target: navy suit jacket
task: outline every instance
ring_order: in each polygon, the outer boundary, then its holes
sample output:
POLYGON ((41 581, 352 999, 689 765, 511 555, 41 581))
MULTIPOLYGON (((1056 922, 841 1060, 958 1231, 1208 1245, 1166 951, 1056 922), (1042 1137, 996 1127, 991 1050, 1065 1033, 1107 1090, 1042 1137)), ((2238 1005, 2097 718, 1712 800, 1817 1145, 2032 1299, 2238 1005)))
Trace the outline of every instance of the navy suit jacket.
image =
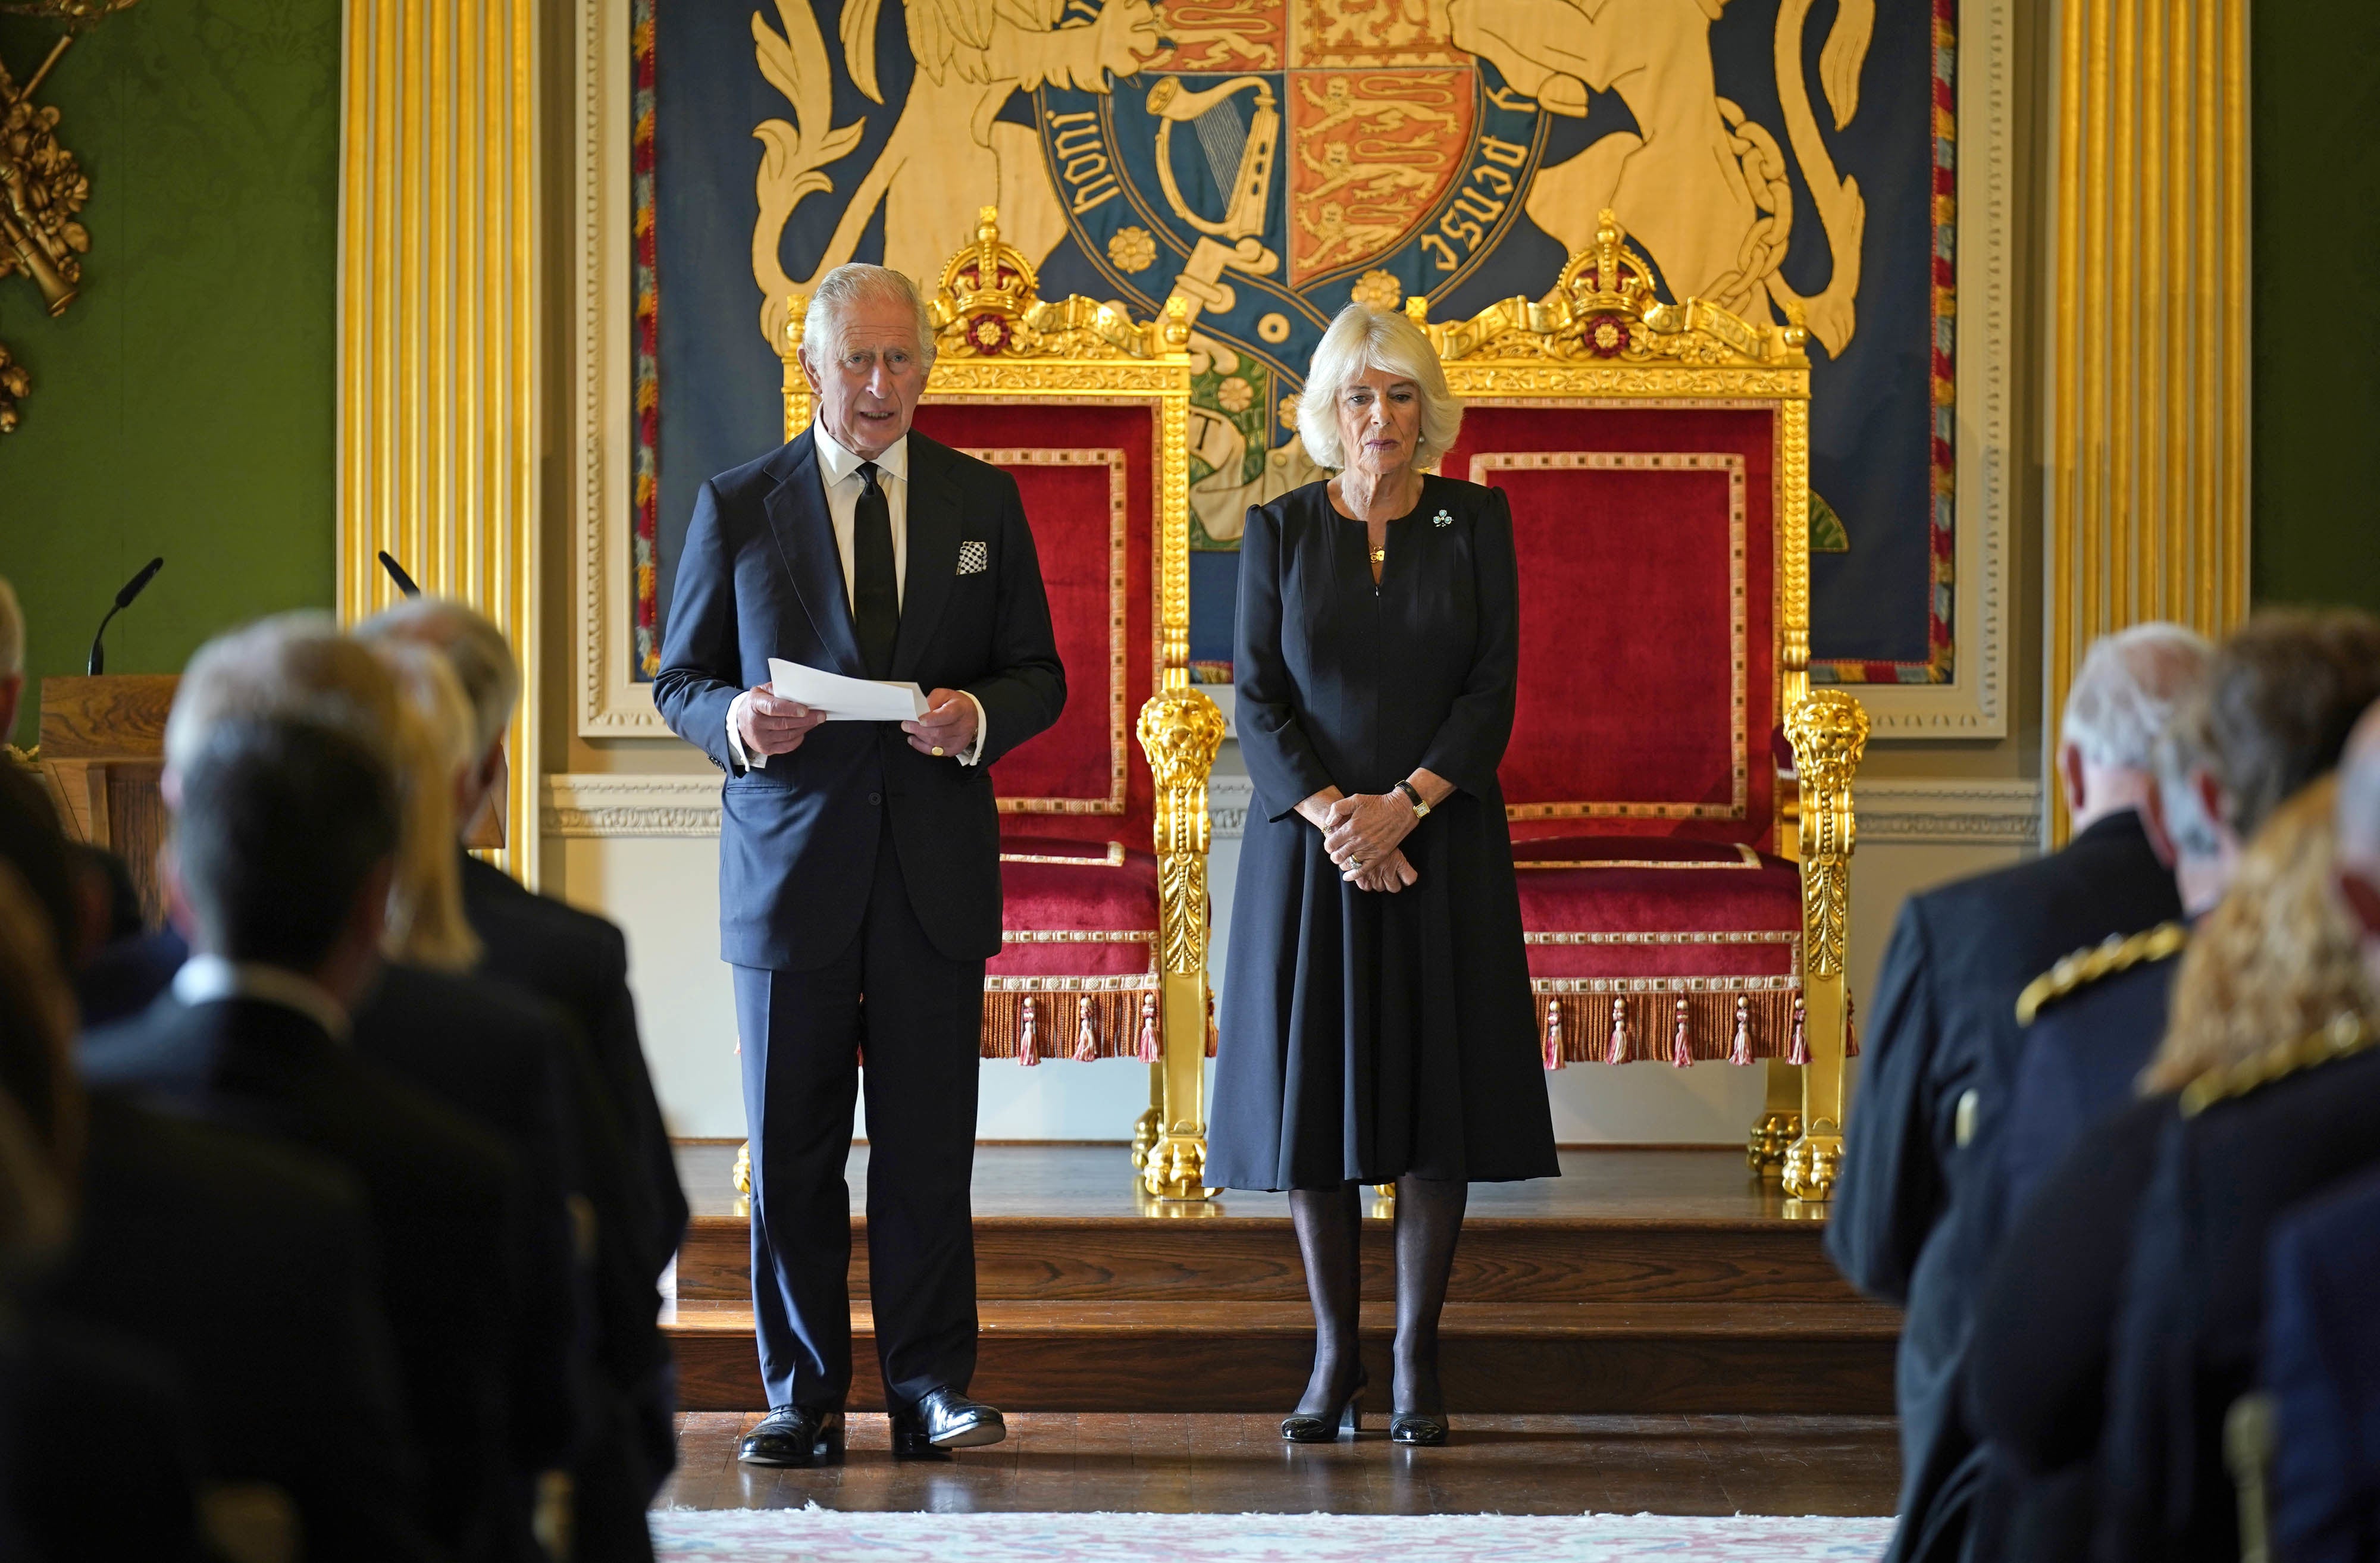
POLYGON ((907 551, 902 615, 891 677, 970 692, 982 705, 989 735, 977 767, 917 753, 896 723, 827 722, 760 769, 738 770, 726 743, 726 715, 736 695, 768 681, 771 655, 854 677, 866 676, 812 436, 808 430, 767 457, 711 479, 698 493, 669 607, 654 702, 669 726, 723 769, 721 891, 722 958, 736 965, 810 970, 841 955, 856 933, 883 829, 890 827, 914 914, 937 950, 952 960, 990 959, 1002 943, 998 820, 989 764, 1056 721, 1065 688, 1034 542, 1012 477, 912 430, 908 438, 907 551), (988 567, 960 575, 962 543, 981 543, 988 567))

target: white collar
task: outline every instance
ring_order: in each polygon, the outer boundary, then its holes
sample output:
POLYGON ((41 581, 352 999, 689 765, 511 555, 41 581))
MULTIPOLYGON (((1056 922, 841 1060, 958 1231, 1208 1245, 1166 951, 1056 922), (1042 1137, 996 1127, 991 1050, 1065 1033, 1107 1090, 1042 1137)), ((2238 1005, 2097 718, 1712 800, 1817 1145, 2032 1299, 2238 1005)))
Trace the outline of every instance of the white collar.
MULTIPOLYGON (((829 485, 840 482, 856 473, 864 459, 844 447, 825 430, 822 424, 814 423, 812 427, 818 458, 829 485)), ((905 433, 874 460, 880 473, 906 481, 907 434, 905 433)))
POLYGON ((345 1041, 352 1032, 352 1020, 343 1006, 324 988, 295 971, 264 963, 235 962, 213 954, 194 954, 176 971, 171 986, 175 997, 187 1007, 238 998, 272 1004, 298 1012, 321 1026, 335 1040, 345 1041))

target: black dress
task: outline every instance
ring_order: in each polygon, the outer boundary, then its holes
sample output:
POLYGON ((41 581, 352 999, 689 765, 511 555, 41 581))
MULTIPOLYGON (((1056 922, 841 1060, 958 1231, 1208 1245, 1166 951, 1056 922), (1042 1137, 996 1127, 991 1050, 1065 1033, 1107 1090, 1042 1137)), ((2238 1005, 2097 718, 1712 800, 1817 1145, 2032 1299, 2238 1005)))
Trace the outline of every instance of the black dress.
POLYGON ((1214 1186, 1272 1190, 1388 1181, 1406 1173, 1443 1181, 1503 1181, 1558 1175, 1498 766, 1512 733, 1518 657, 1518 593, 1512 516, 1501 491, 1431 476, 1414 512, 1390 523, 1382 578, 1372 580, 1365 524, 1339 515, 1320 482, 1250 511, 1244 537, 1235 657, 1238 734, 1256 794, 1243 840, 1224 988, 1207 1179, 1214 1186), (1383 794, 1419 766, 1457 788, 1401 844, 1418 881, 1393 895, 1346 885, 1296 805, 1333 784, 1349 794, 1383 794))

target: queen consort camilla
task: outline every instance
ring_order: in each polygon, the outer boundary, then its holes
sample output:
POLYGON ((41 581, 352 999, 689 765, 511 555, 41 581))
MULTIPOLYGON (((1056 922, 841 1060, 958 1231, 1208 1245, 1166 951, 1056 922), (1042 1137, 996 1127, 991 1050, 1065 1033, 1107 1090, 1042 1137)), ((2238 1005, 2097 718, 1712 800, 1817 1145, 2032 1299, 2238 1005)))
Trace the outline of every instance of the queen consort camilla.
POLYGON ((1354 1429, 1365 1383, 1357 1350, 1359 1186, 1394 1181, 1397 1310, 1390 1433, 1397 1443, 1441 1444, 1448 1432, 1438 1374, 1438 1324, 1470 1182, 1558 1176, 1498 765, 1512 731, 1518 652, 1518 583, 1511 511, 1501 491, 1424 472, 1454 442, 1462 414, 1427 337, 1402 315, 1353 303, 1338 315, 1315 355, 1297 418, 1308 451, 1337 474, 1250 511, 1244 538, 1235 657, 1238 735, 1255 791, 1241 854, 1224 991, 1208 1176, 1218 1186, 1288 1191, 1318 1331, 1312 1375, 1283 1438, 1318 1442, 1354 1429))

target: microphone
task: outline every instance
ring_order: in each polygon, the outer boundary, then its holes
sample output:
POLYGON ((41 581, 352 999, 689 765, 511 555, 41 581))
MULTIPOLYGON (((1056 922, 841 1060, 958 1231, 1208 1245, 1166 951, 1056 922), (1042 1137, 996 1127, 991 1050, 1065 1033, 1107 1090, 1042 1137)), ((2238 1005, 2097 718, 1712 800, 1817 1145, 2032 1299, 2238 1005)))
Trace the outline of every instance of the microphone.
POLYGON ((407 598, 419 598, 422 590, 392 555, 384 550, 377 552, 378 561, 401 594, 407 598))
POLYGON ((87 675, 97 676, 104 672, 105 654, 103 642, 105 629, 115 614, 130 605, 163 567, 164 561, 160 555, 149 562, 115 594, 113 605, 95 632, 87 660, 87 675))

